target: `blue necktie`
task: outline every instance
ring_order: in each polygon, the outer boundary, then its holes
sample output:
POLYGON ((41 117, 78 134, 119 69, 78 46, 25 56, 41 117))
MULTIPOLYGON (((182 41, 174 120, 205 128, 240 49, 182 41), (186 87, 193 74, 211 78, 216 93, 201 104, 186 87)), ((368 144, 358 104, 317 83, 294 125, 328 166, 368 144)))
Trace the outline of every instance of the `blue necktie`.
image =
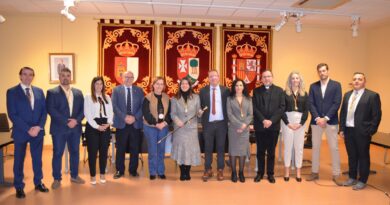
POLYGON ((131 92, 130 88, 127 88, 127 114, 130 115, 132 114, 131 99, 131 92))

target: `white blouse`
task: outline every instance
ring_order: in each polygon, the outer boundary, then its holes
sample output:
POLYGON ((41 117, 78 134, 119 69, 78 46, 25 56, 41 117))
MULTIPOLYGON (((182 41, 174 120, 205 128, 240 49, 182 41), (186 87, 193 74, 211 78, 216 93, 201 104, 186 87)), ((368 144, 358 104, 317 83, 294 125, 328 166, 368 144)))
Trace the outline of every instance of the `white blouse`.
MULTIPOLYGON (((84 114, 88 123, 94 128, 96 129, 100 126, 95 122, 94 118, 100 118, 100 105, 99 101, 95 102, 93 102, 91 95, 92 94, 86 94, 84 100, 84 114)), ((101 116, 107 118, 108 124, 112 125, 113 123, 113 110, 111 98, 107 95, 106 94, 107 105, 105 102, 104 105, 106 110, 106 114, 105 116, 103 111, 101 116)))

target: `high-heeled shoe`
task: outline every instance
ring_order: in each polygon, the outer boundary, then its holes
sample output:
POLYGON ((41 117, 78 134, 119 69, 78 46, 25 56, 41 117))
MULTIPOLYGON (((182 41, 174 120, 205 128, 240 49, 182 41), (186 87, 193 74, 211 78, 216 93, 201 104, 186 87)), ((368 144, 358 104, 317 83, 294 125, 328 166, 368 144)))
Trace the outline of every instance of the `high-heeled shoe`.
POLYGON ((242 171, 240 171, 239 174, 239 181, 242 183, 246 182, 245 181, 245 177, 242 171))
POLYGON ((235 183, 237 182, 237 173, 236 172, 232 172, 231 177, 231 181, 235 183))
POLYGON ((284 177, 284 181, 287 182, 289 181, 289 177, 284 177))
POLYGON ((302 178, 300 177, 296 177, 296 181, 299 182, 303 181, 302 180, 302 178))

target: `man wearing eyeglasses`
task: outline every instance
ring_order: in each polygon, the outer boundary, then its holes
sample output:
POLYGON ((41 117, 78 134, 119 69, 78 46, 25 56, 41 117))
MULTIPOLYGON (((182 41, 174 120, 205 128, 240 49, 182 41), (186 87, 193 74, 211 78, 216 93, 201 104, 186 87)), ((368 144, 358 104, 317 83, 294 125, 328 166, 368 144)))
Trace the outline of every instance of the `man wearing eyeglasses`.
POLYGON ((138 164, 138 158, 141 141, 142 115, 142 104, 144 96, 143 90, 134 84, 134 74, 130 71, 122 73, 123 84, 118 86, 113 90, 112 97, 113 108, 114 114, 113 125, 116 129, 116 172, 113 179, 119 179, 124 175, 125 165, 124 163, 126 150, 129 149, 130 155, 129 170, 129 174, 134 177, 140 176, 137 172, 138 164))

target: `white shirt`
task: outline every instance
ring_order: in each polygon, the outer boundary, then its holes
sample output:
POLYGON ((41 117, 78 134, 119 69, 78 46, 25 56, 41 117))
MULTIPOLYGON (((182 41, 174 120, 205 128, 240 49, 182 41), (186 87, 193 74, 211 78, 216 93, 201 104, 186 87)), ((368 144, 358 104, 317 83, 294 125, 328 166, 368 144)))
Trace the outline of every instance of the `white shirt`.
POLYGON ((27 98, 26 89, 27 88, 29 88, 29 92, 31 97, 30 105, 31 103, 31 108, 34 109, 34 95, 31 85, 29 86, 23 85, 25 84, 20 83, 21 87, 22 87, 23 91, 27 98))
POLYGON ((320 82, 321 84, 321 88, 322 96, 324 98, 327 86, 329 82, 329 77, 324 84, 321 80, 320 82))
POLYGON ((212 99, 213 93, 213 89, 214 87, 210 85, 210 108, 209 122, 216 121, 224 120, 222 104, 222 100, 220 87, 219 85, 215 87, 215 101, 216 99, 215 105, 216 113, 214 116, 212 113, 212 103, 213 97, 212 99))
POLYGON ((354 127, 354 114, 359 101, 365 90, 364 88, 359 90, 358 91, 354 90, 349 99, 348 104, 347 112, 346 127, 354 127), (350 111, 349 109, 351 105, 352 101, 352 100, 354 97, 354 95, 357 95, 356 99, 355 100, 354 105, 350 111), (357 91, 357 94, 356 93, 357 91), (351 112, 353 113, 350 113, 351 112))
POLYGON ((68 90, 66 90, 62 85, 61 87, 63 90, 66 96, 68 103, 70 114, 70 116, 72 116, 73 106, 73 94, 72 89, 70 86, 68 90))
MULTIPOLYGON (((99 101, 93 102, 91 94, 86 94, 84 100, 84 114, 88 123, 94 128, 96 129, 100 126, 95 122, 94 118, 100 118, 100 105, 99 101)), ((106 114, 105 116, 103 111, 102 113, 102 117, 108 118, 107 119, 108 124, 112 125, 113 123, 113 111, 111 99, 107 94, 106 96, 107 104, 105 103, 104 105, 106 110, 106 114)), ((100 96, 96 96, 97 99, 100 96)))

